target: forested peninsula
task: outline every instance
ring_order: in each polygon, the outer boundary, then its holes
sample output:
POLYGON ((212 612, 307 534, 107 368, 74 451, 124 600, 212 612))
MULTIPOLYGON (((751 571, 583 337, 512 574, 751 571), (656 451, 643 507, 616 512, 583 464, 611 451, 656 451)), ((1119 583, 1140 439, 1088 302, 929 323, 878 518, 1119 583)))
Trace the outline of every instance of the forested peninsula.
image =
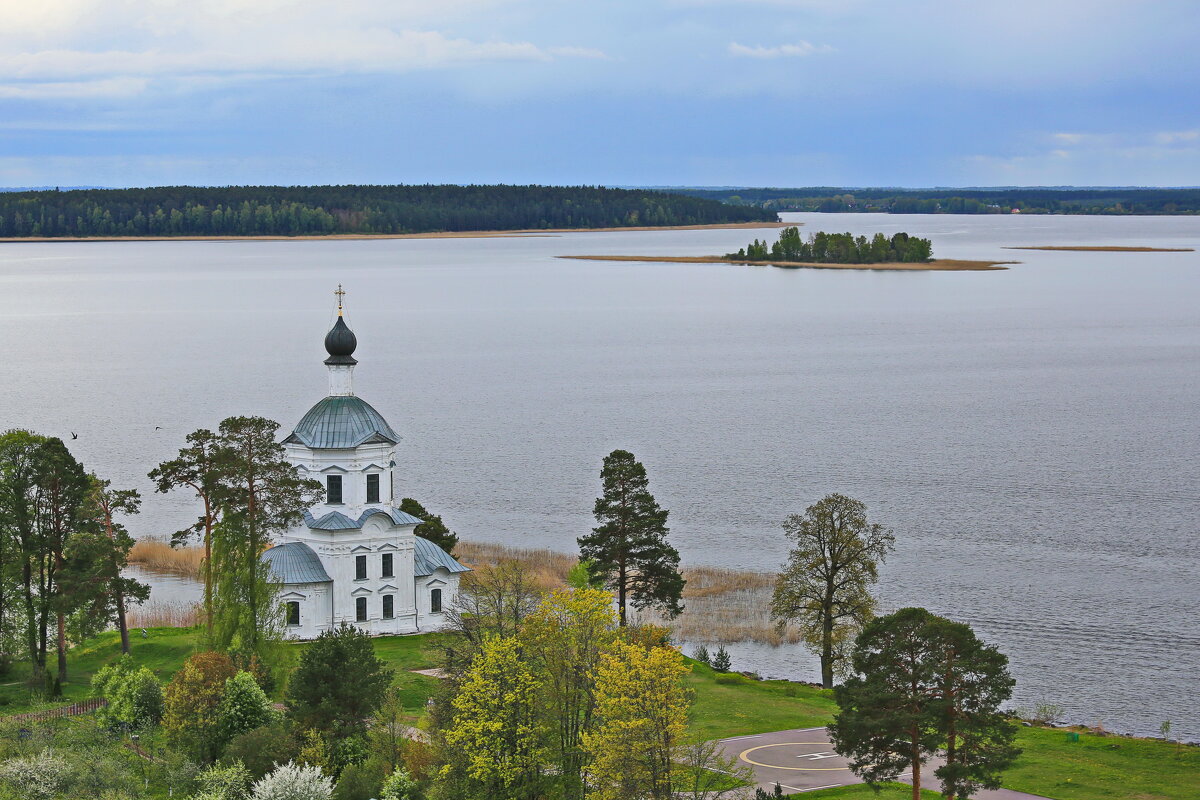
POLYGON ((429 185, 349 186, 299 186, 163 187, 132 189, 91 189, 0 192, 0 238, 296 236, 409 234, 413 233, 714 225, 778 220, 775 211, 751 205, 732 205, 715 199, 649 190, 631 190, 584 186, 570 187, 495 185, 429 185))
POLYGON ((1200 188, 1059 188, 1020 187, 925 189, 811 187, 803 188, 746 188, 719 189, 672 189, 685 194, 772 211, 849 213, 960 214, 1003 214, 1012 213, 1106 215, 1171 215, 1200 214, 1200 188))

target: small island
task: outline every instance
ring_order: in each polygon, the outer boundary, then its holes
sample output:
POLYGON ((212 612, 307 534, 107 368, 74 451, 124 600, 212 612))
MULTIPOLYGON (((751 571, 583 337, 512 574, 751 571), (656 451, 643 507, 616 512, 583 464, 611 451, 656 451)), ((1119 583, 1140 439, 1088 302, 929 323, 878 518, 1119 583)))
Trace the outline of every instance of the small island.
POLYGON ((771 244, 756 239, 748 246, 723 256, 692 256, 576 255, 559 257, 584 260, 666 262, 675 263, 723 263, 790 268, 887 270, 892 271, 975 271, 1008 269, 1004 265, 1018 262, 1004 262, 954 259, 932 259, 932 241, 900 232, 889 238, 878 232, 870 239, 848 233, 815 232, 804 239, 796 226, 782 228, 777 241, 771 244))

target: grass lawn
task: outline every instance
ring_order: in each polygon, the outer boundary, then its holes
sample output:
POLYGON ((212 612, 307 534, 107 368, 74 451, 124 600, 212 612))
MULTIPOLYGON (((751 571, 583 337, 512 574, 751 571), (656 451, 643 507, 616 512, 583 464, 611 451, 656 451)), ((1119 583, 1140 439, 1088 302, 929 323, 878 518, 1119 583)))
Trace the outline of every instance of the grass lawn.
MULTIPOLYGON (((900 783, 886 783, 881 785, 881 790, 877 793, 868 786, 861 784, 806 792, 799 794, 787 795, 788 798, 811 800, 833 799, 872 800, 912 800, 912 786, 900 783)), ((944 797, 941 793, 931 790, 922 789, 921 797, 930 800, 944 797)))
POLYGON ((1200 797, 1200 747, 1177 747, 1162 741, 1108 736, 1104 737, 1081 733, 1079 742, 1069 742, 1066 731, 1060 729, 1020 728, 1017 744, 1024 750, 1016 765, 1005 773, 1003 783, 1007 787, 1062 800, 1196 800, 1200 797))
POLYGON ((831 692, 786 681, 757 681, 735 674, 722 674, 699 662, 688 659, 693 669, 685 683, 696 693, 690 723, 691 732, 706 740, 795 728, 821 727, 830 721, 836 708, 831 692))
MULTIPOLYGON (((130 631, 131 653, 137 662, 150 668, 161 681, 167 681, 194 650, 199 640, 198 629, 151 628, 143 639, 140 628, 130 631)), ((65 702, 75 702, 90 696, 90 681, 94 673, 120 655, 120 636, 116 631, 104 633, 70 650, 68 656, 67 680, 62 686, 65 702)), ((32 695, 26 684, 30 672, 28 663, 15 664, 14 670, 0 688, 0 715, 16 714, 46 704, 32 695)), ((50 651, 48 658, 51 670, 55 670, 55 655, 50 651)))

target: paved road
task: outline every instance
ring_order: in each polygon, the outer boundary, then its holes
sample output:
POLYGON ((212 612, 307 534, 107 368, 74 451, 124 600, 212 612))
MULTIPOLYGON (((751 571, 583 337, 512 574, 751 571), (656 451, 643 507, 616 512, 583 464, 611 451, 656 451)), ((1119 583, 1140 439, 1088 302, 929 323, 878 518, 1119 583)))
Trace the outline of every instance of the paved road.
MULTIPOLYGON (((750 766, 761 788, 770 791, 777 782, 787 794, 859 783, 863 782, 848 769, 847 762, 833 751, 824 728, 812 728, 781 731, 723 739, 718 742, 725 757, 738 759, 741 764, 750 766)), ((1046 800, 1039 796, 1005 789, 980 791, 976 796, 980 800, 1046 800)), ((933 785, 932 770, 938 766, 936 762, 925 765, 924 775, 930 775, 929 783, 933 785)), ((910 774, 900 775, 899 780, 909 782, 910 774)))

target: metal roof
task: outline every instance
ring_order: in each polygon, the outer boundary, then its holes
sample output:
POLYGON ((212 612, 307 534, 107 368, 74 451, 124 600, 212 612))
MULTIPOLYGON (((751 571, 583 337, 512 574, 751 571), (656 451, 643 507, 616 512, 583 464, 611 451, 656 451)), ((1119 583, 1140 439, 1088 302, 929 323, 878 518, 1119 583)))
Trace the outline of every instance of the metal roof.
POLYGON ((414 557, 414 576, 427 576, 433 574, 436 569, 443 568, 454 574, 469 571, 469 569, 458 562, 441 548, 427 539, 417 536, 415 540, 414 557))
POLYGON ((342 530, 360 530, 369 517, 378 514, 388 515, 395 525, 419 525, 424 521, 397 508, 388 508, 368 508, 355 520, 340 512, 332 511, 317 519, 307 509, 304 513, 304 522, 310 529, 331 531, 342 530))
POLYGON ((313 449, 351 449, 372 440, 388 442, 394 444, 399 441, 399 437, 378 411, 360 398, 353 396, 329 396, 316 403, 303 417, 292 432, 284 441, 302 444, 313 449))
POLYGON ((328 583, 332 581, 324 569, 316 553, 304 543, 292 542, 272 547, 263 552, 261 557, 269 566, 274 577, 278 582, 288 584, 315 583, 328 583))

